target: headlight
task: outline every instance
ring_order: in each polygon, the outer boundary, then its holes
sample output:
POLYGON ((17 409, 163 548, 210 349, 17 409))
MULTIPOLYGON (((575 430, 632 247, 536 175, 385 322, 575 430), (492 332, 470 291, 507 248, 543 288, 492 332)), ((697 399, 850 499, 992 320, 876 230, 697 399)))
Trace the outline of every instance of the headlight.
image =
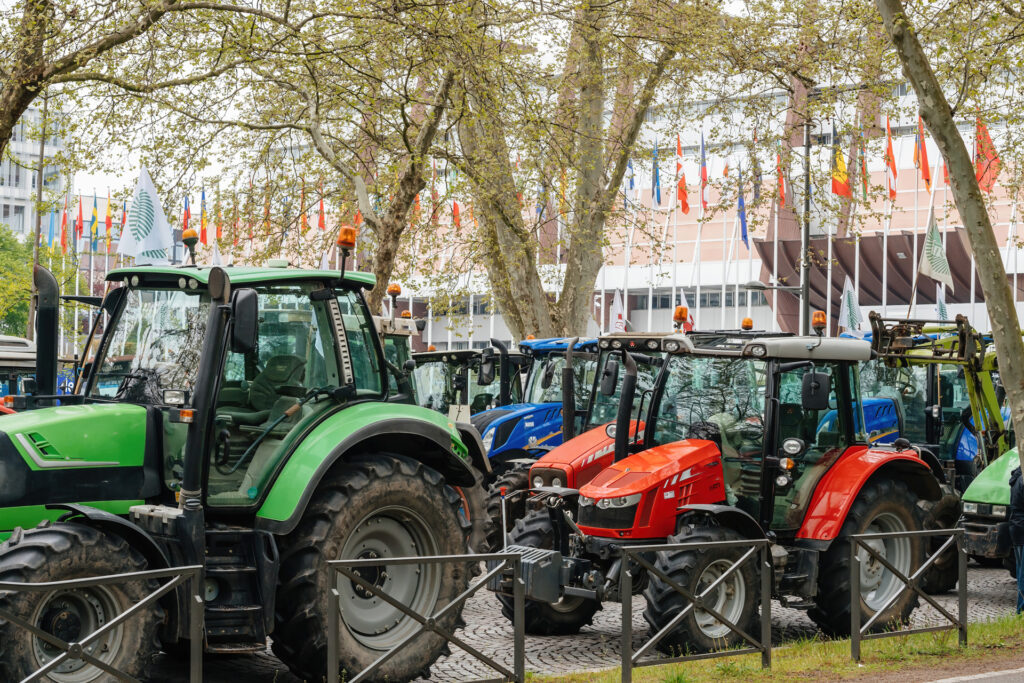
POLYGON ((963 512, 966 514, 978 514, 978 505, 975 503, 963 502, 963 512))
POLYGON ((532 484, 534 488, 538 488, 543 486, 543 478, 538 475, 533 477, 532 484))
POLYGON ((622 347, 622 341, 620 340, 613 340, 612 343, 612 347, 616 349, 621 349, 622 347))
POLYGON ((579 507, 589 507, 594 505, 595 499, 580 495, 579 498, 579 507))
POLYGON ((602 499, 597 501, 597 507, 601 509, 618 508, 623 508, 638 504, 643 494, 638 493, 632 495, 623 497, 602 499))
POLYGON ((491 450, 493 444, 495 433, 495 429, 487 430, 482 438, 482 443, 485 454, 491 450))
POLYGON ((554 487, 561 487, 562 485, 562 479, 556 476, 552 480, 552 484, 550 484, 554 487))
POLYGON ((1003 505, 993 505, 991 508, 991 514, 996 517, 1006 518, 1007 514, 1007 507, 1003 505))
POLYGON ((646 342, 647 349, 654 350, 658 349, 659 344, 657 340, 653 339, 651 339, 646 342))
POLYGON ((679 350, 679 343, 676 341, 667 341, 664 346, 665 350, 669 352, 675 352, 679 350))
POLYGON ((767 355, 767 350, 765 346, 761 344, 752 344, 748 345, 744 351, 744 355, 756 357, 763 357, 767 355))
POLYGON ((616 423, 608 423, 605 428, 606 434, 609 438, 614 439, 616 434, 616 423))
POLYGON ((600 348, 607 349, 609 346, 609 341, 607 340, 600 340, 599 344, 600 348))
POLYGON ((782 444, 782 449, 787 455, 794 456, 798 456, 803 452, 805 445, 801 439, 795 438, 786 438, 782 444))

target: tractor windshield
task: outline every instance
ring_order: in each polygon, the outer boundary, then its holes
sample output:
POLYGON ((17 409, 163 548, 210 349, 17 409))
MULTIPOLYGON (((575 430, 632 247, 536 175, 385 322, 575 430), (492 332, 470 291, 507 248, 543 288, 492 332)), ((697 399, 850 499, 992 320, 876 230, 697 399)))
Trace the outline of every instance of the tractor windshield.
POLYGON ((89 396, 143 404, 164 404, 163 393, 166 389, 190 393, 194 388, 209 307, 209 298, 204 290, 132 288, 127 291, 125 302, 107 335, 102 355, 93 361, 97 364, 89 396))
MULTIPOLYGON (((534 367, 529 376, 525 397, 526 403, 553 403, 562 401, 562 371, 565 366, 565 355, 550 354, 540 364, 534 359, 534 367)), ((575 400, 577 410, 585 410, 590 388, 593 384, 597 365, 597 359, 591 355, 574 355, 573 364, 575 379, 575 400)))
MULTIPOLYGON (((633 405, 634 417, 641 406, 641 402, 649 406, 651 397, 664 355, 662 351, 649 351, 642 353, 630 353, 637 366, 637 379, 633 405)), ((620 370, 614 393, 607 396, 599 391, 594 391, 587 425, 588 429, 616 420, 621 393, 624 370, 620 370)), ((599 375, 606 366, 609 360, 617 360, 621 353, 619 350, 602 350, 594 371, 599 375)), ((596 381, 601 381, 599 376, 596 381)))
POLYGON ((418 364, 414 372, 414 379, 417 390, 417 397, 421 406, 437 411, 447 413, 451 400, 451 374, 449 366, 446 362, 439 360, 418 364))
POLYGON ((665 385, 657 413, 654 442, 660 444, 691 438, 702 438, 720 441, 724 456, 760 457, 763 445, 766 365, 764 361, 746 358, 704 356, 685 354, 670 356, 664 377, 665 385))

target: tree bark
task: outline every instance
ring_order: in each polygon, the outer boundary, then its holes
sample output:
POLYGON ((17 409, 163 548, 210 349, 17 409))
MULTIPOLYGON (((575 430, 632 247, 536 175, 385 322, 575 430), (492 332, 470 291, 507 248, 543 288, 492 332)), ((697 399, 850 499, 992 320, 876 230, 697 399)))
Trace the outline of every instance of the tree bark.
POLYGON ((947 164, 955 203, 973 251, 991 325, 994 344, 999 351, 999 372, 1005 387, 1014 425, 1019 430, 1024 428, 1024 344, 1010 286, 971 158, 957 128, 952 111, 900 0, 875 0, 885 27, 903 65, 903 71, 916 92, 922 117, 947 164))

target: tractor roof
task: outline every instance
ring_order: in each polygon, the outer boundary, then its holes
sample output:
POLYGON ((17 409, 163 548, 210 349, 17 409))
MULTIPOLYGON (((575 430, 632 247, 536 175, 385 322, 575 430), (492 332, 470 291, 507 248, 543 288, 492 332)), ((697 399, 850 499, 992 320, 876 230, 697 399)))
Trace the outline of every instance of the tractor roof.
MULTIPOLYGON (((336 270, 319 270, 284 267, 244 267, 228 266, 223 268, 233 285, 303 280, 337 281, 340 273, 336 270)), ((120 281, 137 274, 144 282, 149 278, 164 276, 193 278, 201 284, 207 284, 211 267, 203 266, 134 266, 112 270, 107 277, 107 281, 120 281)), ((368 273, 350 271, 345 273, 344 281, 348 284, 371 290, 375 284, 375 276, 368 273)))
MULTIPOLYGON (((548 353, 565 351, 568 347, 569 342, 571 338, 567 337, 562 338, 530 339, 519 342, 519 349, 523 354, 532 355, 543 355, 548 353)), ((596 350, 597 346, 597 339, 593 338, 579 338, 578 342, 574 345, 574 350, 596 350)))
POLYGON ((871 359, 871 346, 869 342, 856 339, 827 338, 812 336, 774 335, 722 332, 674 334, 663 337, 661 349, 671 353, 686 353, 747 356, 761 358, 776 358, 796 360, 847 361, 865 361, 871 359))

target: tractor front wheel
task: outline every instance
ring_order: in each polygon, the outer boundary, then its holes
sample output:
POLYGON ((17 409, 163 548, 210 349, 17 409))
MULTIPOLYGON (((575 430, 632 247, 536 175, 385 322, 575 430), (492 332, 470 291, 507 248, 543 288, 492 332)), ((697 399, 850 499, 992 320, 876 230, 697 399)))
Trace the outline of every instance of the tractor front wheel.
POLYGON ((495 552, 500 546, 500 536, 511 531, 515 525, 516 520, 521 519, 526 515, 526 491, 529 487, 529 465, 519 464, 507 470, 497 477, 488 489, 487 509, 493 528, 500 531, 491 549, 495 552), (505 488, 505 525, 502 525, 502 488, 505 488))
MULTIPOLYGON (((936 558, 924 576, 921 584, 924 591, 930 594, 939 594, 947 592, 955 587, 959 578, 959 561, 957 548, 955 543, 940 556, 936 558)), ((944 496, 937 501, 921 501, 920 505, 924 520, 924 528, 928 530, 950 529, 955 527, 960 516, 960 497, 944 486, 944 496)), ((950 537, 945 536, 936 536, 927 540, 930 555, 936 552, 950 537)))
MULTIPOLYGON (((42 526, 15 534, 0 546, 0 581, 39 583, 88 578, 143 571, 148 568, 146 560, 124 540, 88 526, 71 522, 52 524, 47 522, 42 526)), ((147 596, 149 587, 146 581, 128 580, 122 583, 72 588, 57 588, 43 592, 13 592, 0 596, 0 608, 68 644, 81 642, 147 596)), ((149 680, 150 668, 160 649, 158 631, 163 611, 155 604, 151 604, 130 619, 112 628, 81 648, 84 653, 133 678, 149 680)), ((61 648, 6 620, 0 620, 0 681, 21 680, 51 663, 65 652, 61 648)), ((45 680, 57 683, 85 683, 110 680, 111 675, 83 659, 68 657, 49 672, 45 680)))
POLYGON ((463 518, 463 523, 469 526, 469 534, 467 540, 468 549, 470 553, 486 553, 496 546, 500 544, 500 526, 494 523, 490 514, 488 492, 484 482, 483 474, 474 467, 472 469, 476 483, 471 487, 454 487, 461 500, 460 514, 463 518))
MULTIPOLYGON (((837 537, 821 557, 815 606, 808 611, 809 617, 829 636, 846 637, 850 636, 851 593, 850 536, 858 534, 916 531, 923 529, 922 514, 917 499, 904 482, 891 479, 868 481, 861 490, 853 504, 837 537)), ((907 588, 902 581, 862 548, 857 553, 861 561, 860 578, 860 602, 861 624, 865 623, 888 604, 884 612, 874 621, 871 632, 880 632, 906 623, 918 603, 917 594, 907 588), (898 595, 891 605, 890 600, 898 595)), ((869 540, 868 544, 904 575, 909 577, 921 566, 924 546, 918 536, 869 540)))
MULTIPOLYGON (((737 627, 751 634, 757 611, 758 591, 755 568, 756 556, 734 570, 728 571, 744 552, 743 548, 737 546, 729 548, 716 547, 657 552, 655 567, 696 597, 700 597, 712 584, 719 583, 702 601, 737 627)), ((657 644, 658 649, 670 655, 705 652, 741 645, 744 641, 729 624, 707 610, 694 608, 657 644)), ((647 603, 643 616, 655 633, 665 627, 691 602, 655 573, 650 573, 645 596, 647 603)), ((669 544, 688 543, 708 543, 743 539, 734 530, 718 527, 685 527, 678 535, 669 538, 669 544)))
MULTIPOLYGON (((338 648, 342 675, 350 679, 396 645, 406 644, 374 673, 373 680, 408 680, 429 676, 429 668, 445 649, 446 641, 436 633, 422 630, 418 622, 353 580, 327 568, 327 561, 338 559, 380 559, 380 564, 354 570, 362 580, 428 619, 449 604, 468 586, 467 564, 459 562, 411 564, 390 564, 387 558, 465 554, 468 528, 460 511, 463 501, 438 472, 410 458, 392 454, 357 455, 338 464, 320 483, 295 530, 279 540, 281 561, 272 644, 274 653, 301 679, 322 680, 326 674, 328 609, 341 609, 338 648)), ((437 619, 437 627, 451 632, 462 614, 460 607, 437 619)))
MULTIPOLYGON (((566 635, 578 633, 582 627, 590 624, 600 605, 596 600, 575 596, 564 596, 558 602, 550 603, 527 599, 524 606, 524 620, 525 632, 534 635, 566 635)), ((532 512, 522 519, 517 520, 514 527, 508 536, 509 545, 517 545, 550 550, 554 545, 554 533, 549 516, 545 510, 532 512)), ((510 595, 497 594, 502 606, 502 614, 512 622, 514 616, 514 601, 510 595)))

